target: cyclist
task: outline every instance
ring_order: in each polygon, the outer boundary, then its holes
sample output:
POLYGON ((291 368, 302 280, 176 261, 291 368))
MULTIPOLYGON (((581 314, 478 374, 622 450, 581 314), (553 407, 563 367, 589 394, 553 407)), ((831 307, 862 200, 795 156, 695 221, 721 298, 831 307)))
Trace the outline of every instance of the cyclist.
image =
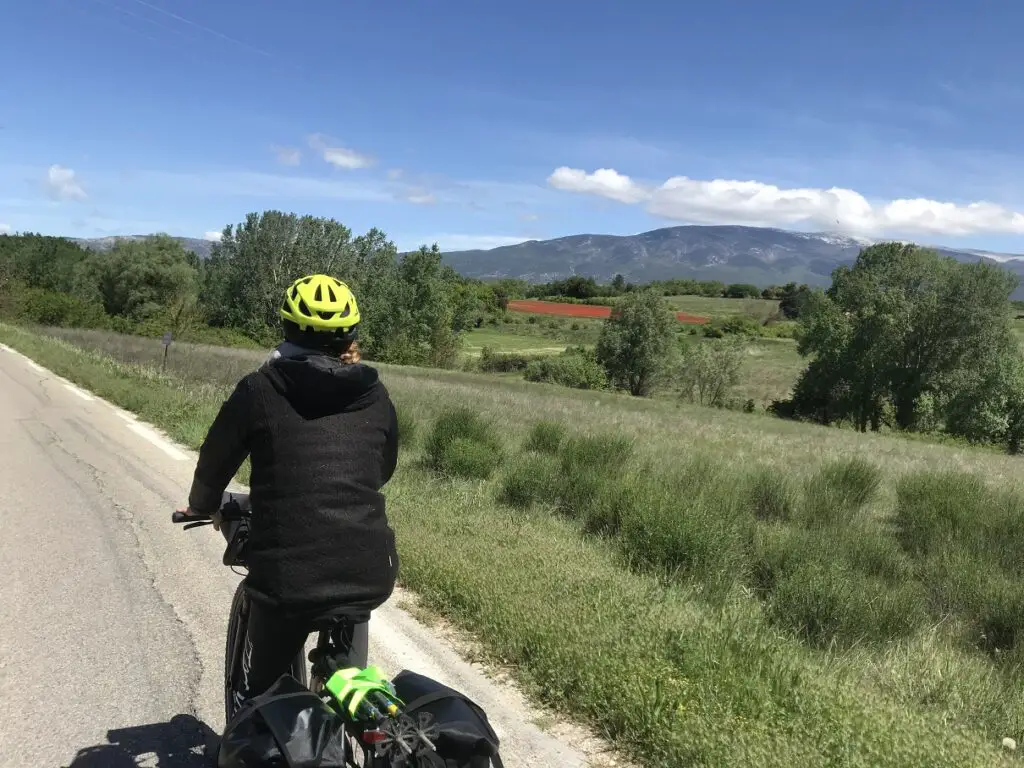
POLYGON ((397 462, 398 428, 395 408, 375 369, 362 363, 356 335, 361 316, 354 295, 343 281, 318 273, 296 280, 287 290, 280 310, 284 340, 258 370, 242 378, 215 418, 201 447, 185 514, 216 514, 227 486, 247 455, 251 462, 250 496, 252 513, 245 586, 251 604, 241 668, 234 695, 235 707, 268 689, 289 667, 310 633, 329 621, 347 658, 338 659, 342 666, 366 667, 369 614, 392 595, 399 564, 394 534, 388 523, 381 488, 391 479, 397 462))

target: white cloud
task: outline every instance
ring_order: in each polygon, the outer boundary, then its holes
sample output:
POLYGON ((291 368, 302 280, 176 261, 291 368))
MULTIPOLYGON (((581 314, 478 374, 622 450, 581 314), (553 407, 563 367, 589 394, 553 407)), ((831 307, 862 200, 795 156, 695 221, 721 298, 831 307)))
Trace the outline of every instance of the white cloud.
POLYGON ((392 168, 387 171, 387 175, 388 179, 393 180, 397 180, 403 176, 404 171, 399 168, 392 168))
POLYGON ((1024 214, 987 202, 960 204, 919 198, 870 202, 857 191, 841 188, 785 188, 750 180, 697 180, 682 176, 673 177, 659 185, 640 184, 612 169, 601 169, 589 174, 581 170, 561 166, 548 177, 549 185, 559 190, 593 194, 628 204, 644 203, 649 212, 670 220, 707 224, 726 223, 759 226, 781 226, 805 223, 828 229, 867 235, 901 232, 956 236, 984 233, 1005 233, 1024 234, 1024 214))
POLYGON ((301 161, 301 152, 298 148, 273 146, 272 148, 276 155, 278 162, 283 165, 290 166, 298 166, 301 161))
POLYGON ((213 242, 217 242, 221 241, 222 237, 222 231, 208 231, 203 234, 203 239, 213 242))
POLYGON ((418 205, 430 205, 436 203, 438 199, 431 191, 420 188, 410 188, 403 193, 402 198, 407 202, 418 205))
POLYGON ((54 198, 62 200, 84 200, 88 196, 73 170, 54 164, 49 167, 45 183, 48 193, 54 198))
POLYGON ((8 224, 4 223, 0 223, 0 234, 6 234, 12 232, 12 227, 8 224))
POLYGON ((647 191, 638 186, 627 176, 622 175, 612 169, 599 168, 591 175, 582 170, 560 167, 553 172, 548 180, 552 187, 563 190, 596 194, 625 203, 635 203, 647 198, 647 191))
POLYGON ((351 170, 371 167, 374 163, 373 158, 349 148, 338 146, 332 146, 328 139, 321 134, 313 134, 308 140, 311 148, 321 153, 324 160, 336 167, 351 170))

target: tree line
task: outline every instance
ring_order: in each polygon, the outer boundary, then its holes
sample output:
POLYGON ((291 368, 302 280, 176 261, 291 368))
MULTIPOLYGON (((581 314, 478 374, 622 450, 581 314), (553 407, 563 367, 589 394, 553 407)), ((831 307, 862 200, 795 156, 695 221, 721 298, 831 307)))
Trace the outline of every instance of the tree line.
MULTIPOLYGON (((668 385, 699 402, 722 406, 728 382, 735 380, 743 357, 739 339, 690 343, 680 334, 664 295, 701 289, 697 281, 678 280, 631 287, 622 279, 603 286, 590 279, 575 277, 538 287, 510 279, 487 283, 462 277, 444 263, 437 245, 401 255, 384 233, 374 228, 358 237, 336 220, 272 211, 248 214, 242 223, 227 226, 205 262, 167 235, 117 242, 108 253, 88 250, 67 239, 30 233, 0 236, 0 316, 42 324, 102 328, 157 336, 169 329, 176 337, 214 343, 273 344, 279 337, 277 310, 282 292, 296 277, 313 272, 331 273, 351 283, 365 316, 360 336, 367 358, 379 362, 447 367, 456 362, 462 332, 503 311, 509 299, 552 290, 581 293, 621 291, 594 350, 570 349, 564 361, 534 365, 534 379, 609 385, 642 397, 668 385)), ((880 243, 862 250, 853 266, 835 269, 828 290, 793 284, 773 289, 786 315, 797 318, 798 351, 809 361, 787 399, 773 403, 769 411, 779 416, 870 431, 890 430, 951 435, 1019 451, 1024 440, 1024 361, 1012 323, 1017 277, 994 264, 960 262, 908 243, 880 243)))
POLYGON ((358 236, 336 220, 270 210, 248 214, 242 223, 227 226, 205 262, 166 234, 140 240, 120 239, 107 253, 89 250, 68 239, 29 233, 0 237, 0 314, 42 324, 101 328, 154 335, 170 330, 176 337, 213 342, 246 339, 255 344, 273 344, 279 337, 278 308, 285 288, 298 276, 318 272, 333 274, 347 281, 358 296, 364 319, 360 330, 361 344, 368 359, 401 364, 447 366, 455 362, 460 332, 481 322, 484 313, 500 309, 499 297, 481 281, 466 280, 444 263, 437 245, 404 254, 377 228, 358 236))

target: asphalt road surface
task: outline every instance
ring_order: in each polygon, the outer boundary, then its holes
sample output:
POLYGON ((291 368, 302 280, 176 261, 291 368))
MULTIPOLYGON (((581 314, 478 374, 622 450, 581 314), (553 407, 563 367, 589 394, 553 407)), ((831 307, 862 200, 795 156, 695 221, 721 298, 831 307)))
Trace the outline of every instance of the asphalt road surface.
MULTIPOLYGON (((123 411, 75 387, 5 347, 0 349, 0 554, 0 767, 181 768, 211 765, 223 723, 222 694, 224 637, 231 597, 240 577, 222 565, 223 539, 209 527, 187 532, 169 522, 172 510, 185 500, 196 455, 170 442, 123 411)), ((584 751, 532 724, 533 716, 520 696, 459 657, 451 645, 396 606, 400 592, 372 619, 370 659, 392 674, 406 668, 427 674, 467 694, 486 709, 501 740, 506 766, 586 766, 584 751)))

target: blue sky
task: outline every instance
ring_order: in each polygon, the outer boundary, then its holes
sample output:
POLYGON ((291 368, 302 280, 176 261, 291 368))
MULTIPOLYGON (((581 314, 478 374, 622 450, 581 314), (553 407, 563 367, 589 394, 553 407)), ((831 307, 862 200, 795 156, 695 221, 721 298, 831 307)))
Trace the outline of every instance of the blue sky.
POLYGON ((377 225, 403 248, 436 241, 444 248, 479 247, 586 232, 626 234, 679 223, 746 223, 1024 252, 1024 156, 1020 139, 1024 113, 1024 4, 894 0, 683 3, 662 2, 405 0, 0 0, 4 37, 0 56, 0 229, 86 236, 164 231, 197 238, 266 208, 335 217, 359 233, 377 225))

